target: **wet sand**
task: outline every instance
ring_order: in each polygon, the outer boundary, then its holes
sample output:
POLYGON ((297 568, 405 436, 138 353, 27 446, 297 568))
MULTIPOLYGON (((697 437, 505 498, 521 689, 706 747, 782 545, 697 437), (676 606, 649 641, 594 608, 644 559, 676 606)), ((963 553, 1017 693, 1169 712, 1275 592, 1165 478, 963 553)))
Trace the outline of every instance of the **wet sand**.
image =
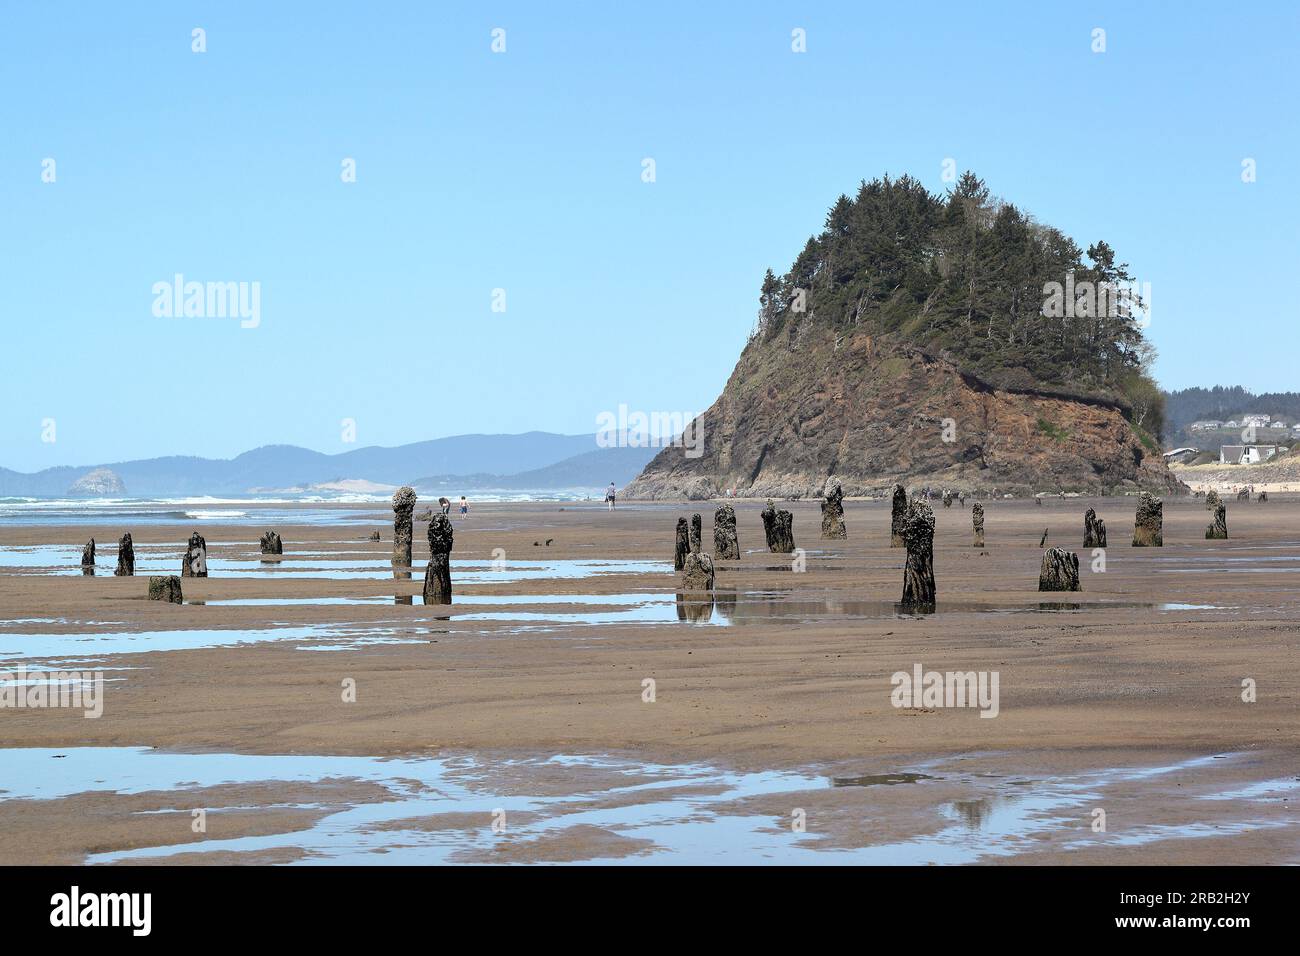
MULTIPOLYGON (((1295 777, 1299 766, 1300 502, 1283 496, 1262 504, 1227 502, 1230 539, 1206 542, 1203 500, 1166 500, 1163 549, 1130 548, 1134 498, 986 502, 986 548, 972 549, 969 508, 936 506, 937 615, 896 617, 903 552, 889 547, 887 502, 846 501, 847 541, 822 541, 816 502, 793 502, 795 542, 807 551, 805 572, 763 549, 759 502, 737 503, 742 561, 718 563, 719 603, 707 625, 676 621, 671 557, 676 516, 701 511, 710 542, 713 506, 629 503, 610 514, 599 504, 478 504, 467 522, 457 518, 454 560, 478 560, 484 569, 452 568, 457 595, 475 603, 425 608, 418 597, 428 548, 418 522, 414 577, 391 578, 391 512, 376 509, 374 525, 277 525, 288 553, 278 567, 315 567, 373 577, 320 577, 272 570, 265 578, 219 567, 230 559, 260 570, 257 526, 194 522, 208 541, 213 577, 183 581, 187 601, 369 598, 377 604, 164 605, 143 600, 148 577, 112 578, 117 536, 131 529, 141 565, 159 544, 177 569, 191 526, 5 526, 0 547, 80 546, 94 533, 102 571, 94 578, 48 575, 33 567, 0 566, 0 671, 79 653, 111 678, 100 720, 69 710, 0 710, 10 748, 147 747, 190 752, 335 755, 491 755, 490 790, 507 786, 501 767, 558 754, 604 756, 647 764, 866 776, 895 774, 936 760, 978 762, 996 780, 1047 781, 1231 755, 1209 771, 1178 770, 1202 796, 1295 777), (986 720, 973 708, 894 708, 890 676, 920 663, 926 670, 999 672, 999 715, 986 720), (132 633, 222 631, 227 646, 157 651, 143 637, 82 649, 19 635, 132 633), (1082 592, 1041 595, 1036 589, 1043 528, 1049 543, 1080 552, 1082 592), (517 562, 663 562, 622 574, 564 565, 564 577, 519 577, 517 562), (1101 573, 1081 546, 1083 511, 1091 505, 1107 523, 1111 544, 1101 573), (624 613, 637 593, 660 603, 655 623, 624 613), (1247 677, 1259 686, 1256 704, 1240 699, 1247 677), (296 627, 288 639, 234 643, 296 627), (655 681, 655 702, 642 702, 646 678, 655 681), (356 702, 342 700, 347 680, 355 681, 356 702), (1053 602, 1078 603, 1080 609, 1039 609, 1053 602), (490 562, 508 562, 496 582, 490 562)), ((1005 862, 1168 862, 1262 863, 1300 861, 1293 792, 1273 792, 1246 813, 1261 826, 1240 830, 1244 799, 1179 801, 1143 779, 1095 785, 1113 801, 1107 840, 1072 847, 1070 834, 1090 821, 1083 806, 1005 862), (1116 826, 1169 827, 1169 838, 1126 845, 1116 826), (1201 824, 1222 832, 1179 838, 1177 828, 1201 824)), ((831 863, 837 847, 867 847, 942 829, 957 804, 1004 799, 946 764, 936 778, 903 785, 818 790, 807 826, 831 863)), ((0 800, 0 834, 24 820, 23 862, 54 862, 117 850, 192 841, 188 828, 165 841, 131 799, 107 790, 43 801, 0 800), (114 819, 112 827, 69 827, 88 813, 114 819)), ((639 832, 580 823, 559 833, 463 848, 461 862, 655 859, 639 832)), ((758 814, 774 829, 789 828, 790 801, 772 796, 735 799, 710 812, 758 814)), ((247 856, 248 862, 293 861, 301 857, 290 839, 247 856)), ((568 769, 553 783, 562 793, 600 793, 610 781, 577 781, 568 769)), ((235 862, 238 852, 188 852, 176 862, 235 862)), ((543 769, 531 763, 521 785, 533 793, 545 783, 543 769)), ((284 783, 285 800, 258 803, 268 814, 304 785, 284 783)), ((255 809, 242 823, 249 833, 267 832, 255 809)), ((185 809, 204 799, 205 787, 176 800, 185 809)))

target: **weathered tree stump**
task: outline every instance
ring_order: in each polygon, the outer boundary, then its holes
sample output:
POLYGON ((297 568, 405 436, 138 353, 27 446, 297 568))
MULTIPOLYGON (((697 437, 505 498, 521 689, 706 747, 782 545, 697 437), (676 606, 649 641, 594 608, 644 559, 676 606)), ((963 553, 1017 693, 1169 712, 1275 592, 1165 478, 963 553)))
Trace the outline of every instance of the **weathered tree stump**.
POLYGON ((448 605, 452 603, 452 585, 450 573, 450 556, 453 546, 453 528, 450 518, 442 514, 437 514, 430 522, 427 534, 431 554, 425 577, 423 588, 424 604, 441 604, 448 605))
POLYGON ((674 569, 678 571, 683 570, 686 555, 691 552, 689 536, 689 527, 687 518, 679 517, 676 527, 674 562, 674 569))
POLYGON ((1250 494, 1249 490, 1245 489, 1241 489, 1237 495, 1237 501, 1250 501, 1250 494))
POLYGON ((393 495, 392 504, 394 515, 394 531, 392 561, 393 567, 410 568, 412 563, 413 514, 417 498, 414 488, 403 486, 393 495))
POLYGON ((95 568, 96 550, 95 541, 92 537, 84 548, 81 559, 81 570, 83 575, 88 575, 93 576, 95 573, 95 568))
POLYGON ((942 503, 944 508, 950 508, 954 497, 953 491, 945 490, 942 494, 942 503))
POLYGON ((1083 547, 1088 548, 1107 548, 1105 525, 1103 521, 1097 517, 1094 509, 1090 508, 1085 512, 1084 521, 1084 540, 1083 547))
POLYGON ((262 554, 266 554, 283 555, 283 545, 281 537, 273 530, 268 530, 261 536, 260 543, 260 550, 262 554))
POLYGON ((822 529, 821 534, 823 539, 845 539, 847 535, 844 519, 844 512, 842 503, 843 495, 841 484, 832 478, 827 480, 823 502, 821 503, 822 529))
POLYGON ((1161 547, 1163 543, 1162 534, 1162 501, 1148 492, 1142 492, 1137 506, 1134 535, 1132 543, 1132 547, 1161 547))
POLYGON ((1052 548, 1044 552, 1040 569, 1039 591, 1079 591, 1080 587, 1078 555, 1060 548, 1052 548))
POLYGON ((166 602, 176 604, 183 604, 182 586, 180 577, 175 575, 150 576, 148 586, 148 600, 166 602))
POLYGON ((182 564, 181 577, 208 577, 206 542, 202 535, 195 532, 190 537, 182 564))
POLYGON ((131 534, 128 532, 122 536, 119 542, 117 566, 114 572, 115 576, 134 576, 134 554, 131 534))
POLYGON ((689 533, 689 547, 692 552, 699 553, 702 548, 702 516, 698 513, 694 513, 691 518, 689 533))
POLYGON ((984 510, 981 504, 977 502, 972 505, 971 513, 974 536, 973 546, 977 548, 983 548, 985 545, 984 528, 984 510))
POLYGON ((908 502, 906 492, 901 484, 895 483, 892 488, 891 495, 891 547, 904 547, 904 540, 902 534, 903 525, 905 521, 908 502))
POLYGON ((371 541, 377 542, 381 540, 381 536, 380 532, 376 530, 371 532, 369 539, 371 541))
POLYGON ((1269 499, 1266 492, 1260 492, 1257 498, 1257 502, 1265 502, 1269 499))
POLYGON ((792 515, 789 511, 776 509, 773 501, 769 499, 766 507, 761 514, 767 545, 771 553, 791 553, 795 550, 795 546, 792 532, 792 515))
POLYGON ((1210 490, 1205 497, 1205 506, 1207 511, 1213 512, 1220 503, 1220 497, 1216 490, 1210 490))
POLYGON ((1207 528, 1205 534, 1205 539, 1227 539, 1228 535, 1226 521, 1226 507, 1220 502, 1215 509, 1212 522, 1207 528))
POLYGON ((901 606, 908 609, 933 610, 936 598, 936 588, 933 567, 933 540, 935 525, 934 513, 927 503, 913 500, 908 506, 902 528, 902 535, 906 552, 901 606))
POLYGON ((740 560, 740 552, 738 542, 735 510, 730 504, 722 504, 715 512, 713 529, 715 549, 714 555, 716 559, 731 560, 740 560))
POLYGON ((692 551, 686 555, 682 576, 682 586, 685 591, 707 590, 712 591, 714 587, 715 577, 714 565, 711 556, 698 551, 692 551))

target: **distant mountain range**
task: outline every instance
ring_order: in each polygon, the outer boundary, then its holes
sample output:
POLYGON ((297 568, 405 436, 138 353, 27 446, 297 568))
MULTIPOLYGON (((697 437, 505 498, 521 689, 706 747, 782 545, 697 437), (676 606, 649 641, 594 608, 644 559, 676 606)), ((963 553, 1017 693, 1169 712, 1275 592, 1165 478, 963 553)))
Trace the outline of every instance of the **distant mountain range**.
POLYGON ((331 455, 289 445, 263 446, 227 460, 180 456, 51 468, 30 474, 0 468, 0 496, 60 496, 92 493, 119 480, 122 494, 137 497, 262 494, 349 481, 395 486, 409 483, 418 489, 483 488, 517 489, 602 488, 611 481, 620 485, 632 479, 655 454, 654 448, 598 448, 594 435, 563 435, 537 431, 514 435, 462 435, 386 448, 373 446, 331 455), (97 472, 90 483, 84 479, 97 472))

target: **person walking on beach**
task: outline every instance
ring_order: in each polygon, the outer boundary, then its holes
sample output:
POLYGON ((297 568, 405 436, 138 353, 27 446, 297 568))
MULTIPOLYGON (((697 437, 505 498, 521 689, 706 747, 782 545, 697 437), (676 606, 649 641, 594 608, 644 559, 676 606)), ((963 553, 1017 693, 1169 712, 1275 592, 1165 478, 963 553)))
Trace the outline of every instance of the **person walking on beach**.
POLYGON ((615 510, 616 490, 615 483, 611 481, 606 492, 606 499, 608 510, 615 510))
POLYGON ((441 510, 442 515, 448 516, 450 512, 451 504, 450 500, 445 497, 440 497, 438 500, 441 510))
POLYGON ((466 497, 463 494, 460 498, 460 514, 462 518, 466 518, 468 514, 468 505, 466 497))

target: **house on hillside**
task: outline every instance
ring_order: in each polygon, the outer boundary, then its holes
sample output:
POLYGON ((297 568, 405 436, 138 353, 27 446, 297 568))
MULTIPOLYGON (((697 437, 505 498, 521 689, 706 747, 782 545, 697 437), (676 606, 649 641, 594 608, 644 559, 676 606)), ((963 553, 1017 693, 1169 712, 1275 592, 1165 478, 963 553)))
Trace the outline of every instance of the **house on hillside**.
POLYGON ((1270 445, 1251 444, 1249 445, 1222 445, 1220 452, 1220 463, 1227 464, 1256 464, 1276 456, 1278 452, 1278 445, 1270 445))
POLYGON ((1267 414, 1248 414, 1242 417, 1242 427, 1254 426, 1258 428, 1270 427, 1271 416, 1267 414))
POLYGON ((1210 431, 1217 430, 1223 427, 1223 423, 1216 420, 1199 420, 1191 423, 1188 427, 1188 431, 1210 431))

